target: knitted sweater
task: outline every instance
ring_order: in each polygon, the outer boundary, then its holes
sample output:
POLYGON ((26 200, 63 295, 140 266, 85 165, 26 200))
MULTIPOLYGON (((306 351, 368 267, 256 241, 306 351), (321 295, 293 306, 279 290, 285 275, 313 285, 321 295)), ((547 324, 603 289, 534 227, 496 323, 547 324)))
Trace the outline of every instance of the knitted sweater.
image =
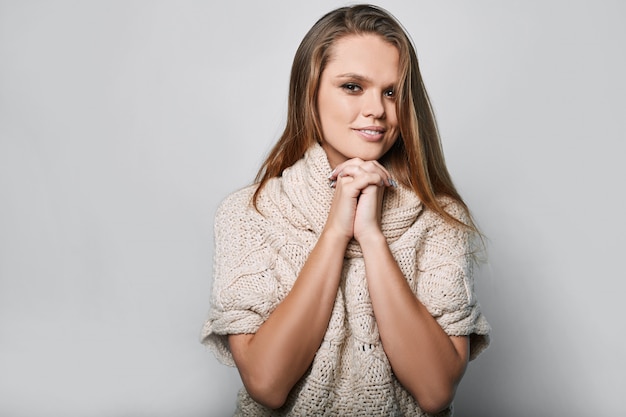
MULTIPOLYGON (((228 334, 255 333, 290 290, 323 228, 329 212, 334 190, 328 186, 327 177, 331 170, 324 151, 317 143, 295 164, 267 183, 258 200, 259 213, 251 206, 252 186, 231 194, 218 209, 215 226, 214 282, 209 315, 202 332, 202 342, 209 346, 221 362, 234 366, 227 339, 228 334)), ((239 392, 236 416, 426 416, 414 399, 396 379, 382 346, 367 287, 364 260, 358 243, 352 239, 345 253, 342 275, 330 321, 322 343, 309 369, 291 391, 284 406, 277 410, 269 410, 252 400, 244 389, 239 392)), ((382 229, 393 255, 414 293, 448 335, 471 335, 470 358, 475 358, 488 344, 489 325, 481 313, 473 289, 470 234, 425 208, 410 189, 401 186, 387 189, 383 200, 382 229)), ((464 210, 450 199, 442 200, 448 213, 462 220, 467 219, 464 210)), ((451 406, 437 416, 452 416, 451 406)))

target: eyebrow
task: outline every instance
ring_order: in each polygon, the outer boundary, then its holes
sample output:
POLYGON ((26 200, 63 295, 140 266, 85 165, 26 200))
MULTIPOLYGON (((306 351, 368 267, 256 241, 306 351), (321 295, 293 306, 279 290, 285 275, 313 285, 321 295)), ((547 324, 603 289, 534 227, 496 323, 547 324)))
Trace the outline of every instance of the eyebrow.
POLYGON ((371 82, 371 79, 362 75, 354 73, 347 73, 345 74, 341 74, 336 77, 339 78, 348 78, 353 79, 364 82, 371 82))
MULTIPOLYGON (((354 73, 344 73, 346 74, 341 74, 336 76, 336 78, 341 79, 349 79, 357 81, 366 84, 372 84, 373 80, 370 78, 360 74, 354 73)), ((396 83, 392 83, 386 88, 396 88, 396 83)))

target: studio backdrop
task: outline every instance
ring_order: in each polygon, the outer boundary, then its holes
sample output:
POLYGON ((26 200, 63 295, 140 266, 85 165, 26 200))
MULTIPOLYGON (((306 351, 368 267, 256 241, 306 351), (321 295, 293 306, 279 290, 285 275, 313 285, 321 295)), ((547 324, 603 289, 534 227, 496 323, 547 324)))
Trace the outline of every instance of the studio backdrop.
MULTIPOLYGON (((301 38, 321 15, 345 3, 337 1, 68 1, 0 0, 0 415, 86 417, 226 416, 232 413, 240 383, 236 370, 219 364, 198 338, 207 313, 212 281, 213 215, 225 195, 249 183, 284 126, 290 63, 301 38)), ((492 346, 470 365, 455 400, 457 417, 619 415, 624 388, 623 317, 625 236, 624 149, 626 110, 626 3, 617 1, 385 1, 378 3, 398 17, 413 38, 438 121, 450 172, 485 235, 489 254, 476 276, 477 295, 493 329, 492 346)))

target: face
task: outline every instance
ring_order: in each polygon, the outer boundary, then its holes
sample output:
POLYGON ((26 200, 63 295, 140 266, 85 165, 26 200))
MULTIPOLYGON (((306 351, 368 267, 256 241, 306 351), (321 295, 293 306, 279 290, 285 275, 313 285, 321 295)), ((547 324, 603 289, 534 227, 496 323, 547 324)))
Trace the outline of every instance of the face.
POLYGON ((388 151, 397 139, 399 131, 396 113, 395 93, 399 83, 399 53, 396 47, 385 41, 378 35, 368 34, 366 35, 350 35, 337 40, 332 48, 329 61, 321 76, 318 92, 317 107, 323 135, 322 144, 332 168, 349 159, 357 157, 366 160, 378 160, 388 151))

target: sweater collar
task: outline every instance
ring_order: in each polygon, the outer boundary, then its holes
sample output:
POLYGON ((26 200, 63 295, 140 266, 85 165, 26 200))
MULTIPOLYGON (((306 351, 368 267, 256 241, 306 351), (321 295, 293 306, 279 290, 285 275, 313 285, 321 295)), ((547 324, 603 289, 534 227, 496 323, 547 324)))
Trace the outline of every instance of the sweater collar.
MULTIPOLYGON (((282 180, 284 191, 296 210, 305 218, 311 230, 319 237, 327 219, 335 190, 329 186, 328 175, 332 172, 324 149, 316 142, 297 163, 283 171, 282 180)), ((395 242, 415 221, 422 208, 422 204, 413 191, 400 184, 397 188, 387 188, 384 197, 381 225, 382 231, 389 245, 395 242)), ((353 239, 348 246, 345 257, 361 257, 362 255, 360 247, 357 242, 353 239)))

